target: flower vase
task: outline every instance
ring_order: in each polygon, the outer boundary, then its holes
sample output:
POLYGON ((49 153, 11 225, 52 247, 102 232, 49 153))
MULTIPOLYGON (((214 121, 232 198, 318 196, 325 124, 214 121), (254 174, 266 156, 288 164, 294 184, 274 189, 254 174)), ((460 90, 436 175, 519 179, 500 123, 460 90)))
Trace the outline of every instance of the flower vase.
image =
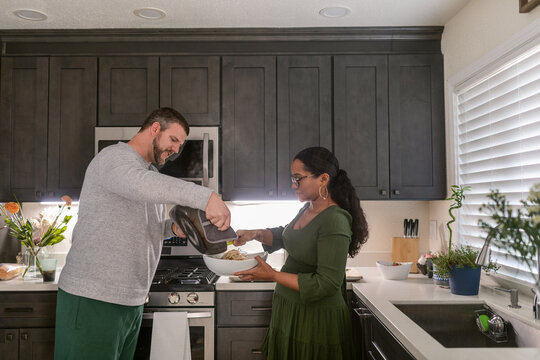
POLYGON ((26 249, 23 258, 23 262, 26 266, 22 276, 24 281, 42 281, 43 277, 40 264, 39 253, 37 255, 33 250, 26 249))

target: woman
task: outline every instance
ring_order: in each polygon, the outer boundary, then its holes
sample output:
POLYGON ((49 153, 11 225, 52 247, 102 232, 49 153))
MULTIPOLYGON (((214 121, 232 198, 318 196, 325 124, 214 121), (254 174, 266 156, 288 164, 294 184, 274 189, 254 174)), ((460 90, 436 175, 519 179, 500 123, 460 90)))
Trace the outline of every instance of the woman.
POLYGON ((263 350, 269 359, 353 359, 354 355, 350 318, 346 298, 345 270, 347 255, 354 256, 368 237, 367 223, 354 188, 345 171, 339 168, 339 162, 330 151, 321 147, 312 147, 303 150, 296 155, 291 165, 291 174, 292 185, 299 200, 307 203, 287 227, 253 230, 239 230, 235 245, 240 246, 252 239, 260 241, 265 249, 271 252, 284 247, 290 254, 280 272, 274 270, 258 256, 258 267, 233 274, 245 280, 271 280, 277 283, 273 298, 271 323, 263 345, 263 350))

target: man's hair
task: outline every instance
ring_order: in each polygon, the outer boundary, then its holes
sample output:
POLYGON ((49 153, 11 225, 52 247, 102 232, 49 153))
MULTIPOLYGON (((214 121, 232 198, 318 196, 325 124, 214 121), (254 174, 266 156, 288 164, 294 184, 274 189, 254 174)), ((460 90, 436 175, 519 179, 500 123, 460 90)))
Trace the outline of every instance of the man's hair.
POLYGON ((171 108, 165 107, 154 110, 152 113, 150 113, 143 123, 140 132, 148 128, 155 122, 159 122, 162 131, 170 127, 171 124, 176 123, 180 125, 185 131, 187 136, 189 133, 189 125, 185 118, 177 111, 171 108))

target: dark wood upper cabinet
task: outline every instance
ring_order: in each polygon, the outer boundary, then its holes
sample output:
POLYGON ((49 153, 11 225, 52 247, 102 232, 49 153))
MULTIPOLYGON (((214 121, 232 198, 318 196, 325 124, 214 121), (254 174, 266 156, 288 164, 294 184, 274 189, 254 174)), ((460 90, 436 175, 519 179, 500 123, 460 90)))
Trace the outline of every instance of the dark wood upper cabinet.
POLYGON ((49 133, 47 187, 45 198, 58 201, 61 196, 66 194, 76 199, 79 197, 86 169, 94 155, 94 128, 96 124, 97 100, 97 59, 93 57, 51 57, 50 62, 49 99, 49 133))
POLYGON ((127 56, 123 57, 99 57, 99 105, 98 122, 99 126, 140 126, 149 113, 159 107, 159 58, 155 56, 127 56))
POLYGON ((387 55, 364 55, 354 56, 334 56, 334 152, 340 163, 340 167, 347 171, 360 199, 387 199, 389 195, 388 104, 388 80, 387 55))
POLYGON ((290 171, 290 166, 294 156, 302 149, 314 146, 322 146, 332 150, 332 85, 331 81, 332 71, 331 56, 279 56, 277 60, 277 124, 278 128, 277 145, 278 167, 278 199, 296 199, 295 191, 291 188, 290 171))
POLYGON ((165 56, 160 58, 160 107, 173 107, 184 115, 189 124, 197 126, 220 125, 220 56, 165 56))
POLYGON ((446 171, 443 73, 443 59, 441 54, 419 54, 415 55, 395 55, 389 56, 389 103, 391 198, 396 199, 444 199, 446 192, 446 171))
POLYGON ((2 137, 0 144, 0 168, 2 172, 0 179, 0 200, 13 201, 15 196, 20 201, 40 201, 46 187, 47 165, 47 120, 48 98, 48 67, 49 59, 45 57, 23 57, 21 58, 3 58, 1 66, 0 115, 0 133, 2 137))
POLYGON ((222 73, 223 130, 222 143, 223 154, 222 163, 223 195, 226 200, 232 200, 275 199, 277 195, 276 190, 277 159, 276 144, 276 58, 272 56, 236 56, 223 58, 222 73))

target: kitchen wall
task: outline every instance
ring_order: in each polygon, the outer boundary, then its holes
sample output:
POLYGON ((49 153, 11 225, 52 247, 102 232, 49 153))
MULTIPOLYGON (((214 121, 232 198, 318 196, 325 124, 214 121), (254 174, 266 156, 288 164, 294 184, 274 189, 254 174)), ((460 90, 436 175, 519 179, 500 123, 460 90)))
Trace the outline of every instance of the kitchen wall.
MULTIPOLYGON (((404 218, 419 218, 419 248, 421 253, 427 251, 429 246, 429 203, 420 201, 362 201, 362 206, 365 212, 369 226, 369 239, 360 252, 356 257, 348 260, 348 266, 375 266, 375 260, 390 260, 391 250, 391 238, 402 235, 404 218)), ((294 202, 271 202, 261 203, 227 202, 232 214, 232 221, 231 226, 235 229, 248 229, 261 228, 285 225, 292 220, 303 204, 296 201, 294 202)), ((78 206, 74 204, 69 213, 74 216, 65 234, 67 238, 62 242, 54 246, 53 252, 62 264, 71 244, 72 229, 77 219, 78 206)), ((27 217, 38 217, 41 211, 55 214, 58 208, 56 204, 24 203, 23 210, 27 217)), ((254 252, 262 249, 257 242, 251 242, 248 247, 248 251, 254 252)), ((283 257, 282 253, 271 256, 271 262, 278 264, 283 257)))
MULTIPOLYGON (((445 25, 441 43, 442 51, 444 58, 444 67, 445 91, 448 92, 447 86, 449 79, 459 74, 469 73, 487 63, 490 53, 510 46, 519 33, 535 26, 540 26, 540 6, 527 14, 519 14, 518 0, 473 0, 445 25)), ((446 92, 446 130, 447 164, 447 181, 448 187, 456 183, 454 150, 453 125, 449 111, 450 107, 449 96, 446 92)), ((449 220, 448 211, 449 201, 430 201, 429 206, 429 219, 434 222, 438 221, 439 225, 449 220)), ((437 230, 436 235, 430 239, 429 248, 433 251, 441 250, 441 232, 437 230)))

